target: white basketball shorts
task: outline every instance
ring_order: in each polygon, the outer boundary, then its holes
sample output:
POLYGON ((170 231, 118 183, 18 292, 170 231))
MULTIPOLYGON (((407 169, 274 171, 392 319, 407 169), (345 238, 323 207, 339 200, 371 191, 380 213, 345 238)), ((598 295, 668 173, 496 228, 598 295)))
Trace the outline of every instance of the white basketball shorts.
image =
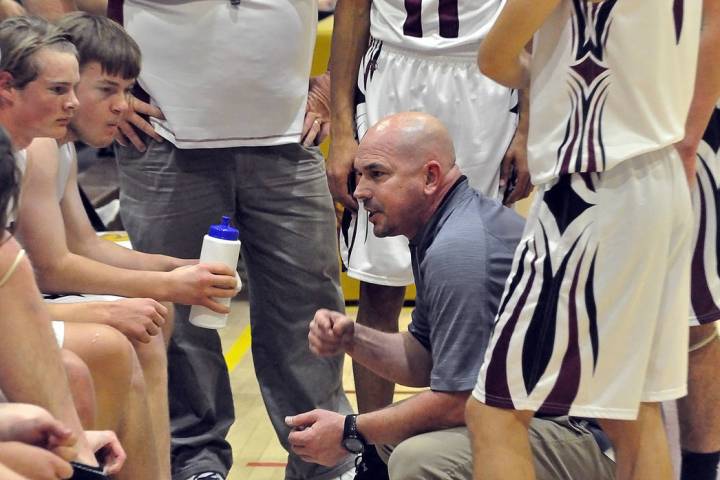
POLYGON ((551 183, 542 185, 534 202, 506 286, 493 333, 473 395, 482 402, 494 407, 535 411, 544 414, 635 420, 640 402, 657 402, 685 396, 688 355, 688 324, 684 320, 689 307, 692 206, 685 174, 677 151, 672 146, 628 160, 603 173, 565 175, 551 183))

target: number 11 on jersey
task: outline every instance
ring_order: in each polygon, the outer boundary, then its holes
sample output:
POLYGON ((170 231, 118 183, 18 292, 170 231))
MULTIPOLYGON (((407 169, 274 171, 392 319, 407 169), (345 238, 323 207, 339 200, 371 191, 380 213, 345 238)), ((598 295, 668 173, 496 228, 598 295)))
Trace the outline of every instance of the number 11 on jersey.
MULTIPOLYGON (((459 30, 458 0, 438 0, 439 28, 439 33, 442 38, 457 38, 459 30)), ((403 0, 407 14, 403 27, 403 31, 405 35, 419 38, 423 37, 422 22, 422 17, 421 13, 423 0, 403 0)))

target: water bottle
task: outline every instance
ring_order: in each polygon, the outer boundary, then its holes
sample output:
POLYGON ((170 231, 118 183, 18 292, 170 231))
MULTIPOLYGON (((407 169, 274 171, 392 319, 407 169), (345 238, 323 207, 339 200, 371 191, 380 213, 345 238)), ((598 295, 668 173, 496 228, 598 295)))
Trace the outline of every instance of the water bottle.
MULTIPOLYGON (((211 225, 208 234, 204 236, 200 258, 200 263, 215 262, 222 263, 236 270, 239 257, 241 244, 238 230, 229 225, 230 218, 223 215, 221 224, 211 225)), ((228 315, 217 313, 203 306, 195 305, 191 307, 189 320, 193 325, 204 328, 217 329, 226 327, 228 315)), ((229 306, 232 298, 214 298, 220 303, 229 306)))

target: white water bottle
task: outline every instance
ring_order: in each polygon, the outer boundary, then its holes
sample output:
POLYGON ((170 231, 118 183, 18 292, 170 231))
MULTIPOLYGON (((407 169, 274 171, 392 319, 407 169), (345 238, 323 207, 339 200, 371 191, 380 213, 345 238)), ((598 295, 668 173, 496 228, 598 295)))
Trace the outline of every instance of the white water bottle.
MULTIPOLYGON (((239 231, 229 225, 230 218, 223 215, 221 224, 211 225, 208 234, 204 236, 199 263, 216 262, 222 263, 236 270, 240 252, 241 243, 239 239, 239 231)), ((226 326, 228 314, 221 314, 199 305, 191 306, 189 321, 195 326, 212 329, 218 329, 226 326)), ((226 306, 230 306, 231 298, 213 298, 218 302, 226 306)))

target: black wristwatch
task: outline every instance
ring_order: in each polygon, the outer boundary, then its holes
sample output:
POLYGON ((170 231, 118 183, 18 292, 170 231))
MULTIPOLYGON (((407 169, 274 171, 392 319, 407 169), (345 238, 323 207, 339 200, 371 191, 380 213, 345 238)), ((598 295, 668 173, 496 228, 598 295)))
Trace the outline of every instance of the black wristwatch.
POLYGON ((357 415, 356 414, 352 414, 345 417, 342 445, 345 449, 352 453, 357 454, 362 453, 366 445, 366 441, 357 429, 356 419, 357 415))

